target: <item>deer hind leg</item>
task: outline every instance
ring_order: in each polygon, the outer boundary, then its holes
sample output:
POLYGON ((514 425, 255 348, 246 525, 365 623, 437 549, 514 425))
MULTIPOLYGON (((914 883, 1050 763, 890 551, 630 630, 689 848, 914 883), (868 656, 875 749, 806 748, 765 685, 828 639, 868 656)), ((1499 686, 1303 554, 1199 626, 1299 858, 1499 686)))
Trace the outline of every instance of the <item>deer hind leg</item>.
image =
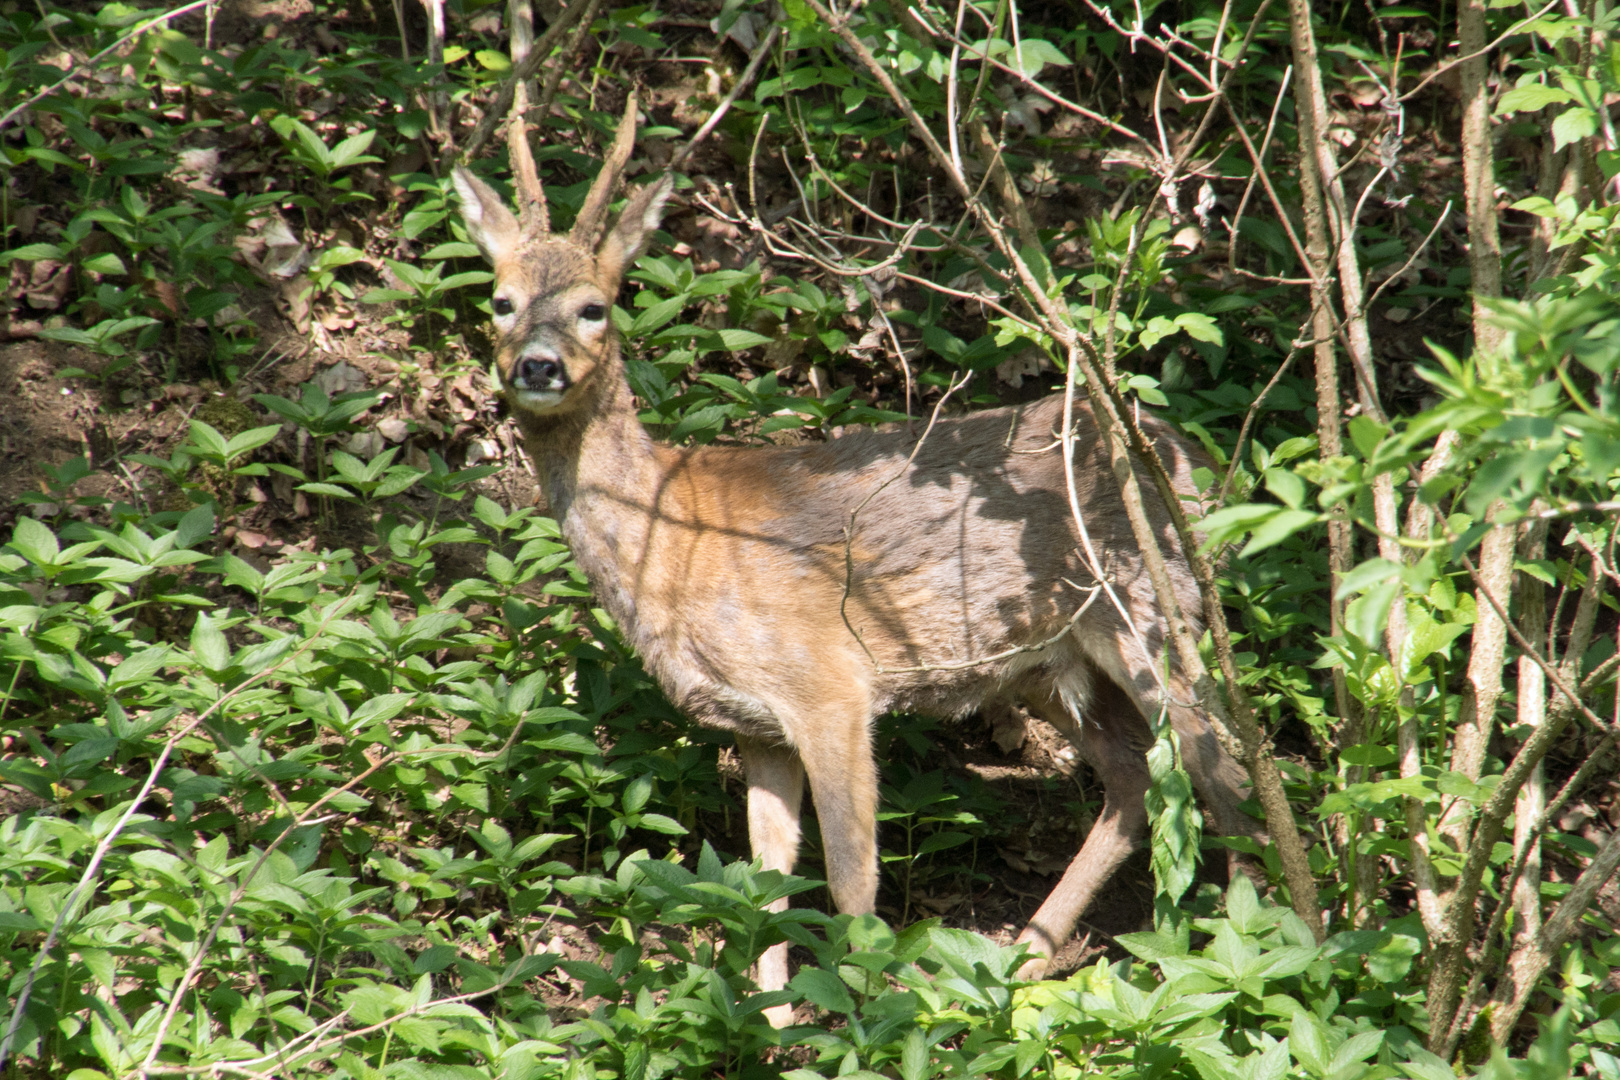
MULTIPOLYGON (((1213 834, 1230 836, 1245 835, 1264 845, 1268 839, 1264 826, 1238 807, 1247 796, 1250 778, 1247 770, 1222 748, 1207 717, 1198 711, 1171 707, 1171 721, 1177 735, 1183 765, 1190 777, 1206 812, 1213 834)), ((1228 849, 1227 854, 1228 877, 1240 873, 1249 877, 1261 892, 1267 887, 1264 868, 1253 858, 1228 849)))
MULTIPOLYGON (((800 821, 805 771, 797 752, 787 745, 741 736, 736 740, 748 782, 747 810, 750 844, 754 856, 761 859, 764 869, 790 873, 796 860, 800 839, 800 821)), ((788 942, 781 942, 768 948, 758 961, 758 984, 763 991, 781 990, 788 981, 788 942)), ((792 1021, 793 1009, 789 1003, 764 1010, 768 1021, 778 1029, 792 1021)), ((770 903, 768 910, 778 912, 786 910, 790 901, 784 897, 770 903)))
POLYGON ((1208 718, 1198 711, 1173 706, 1170 710, 1172 725, 1177 734, 1182 761, 1219 835, 1247 835, 1264 841, 1264 831, 1261 825, 1238 807, 1248 796, 1249 772, 1221 747, 1208 718))
POLYGON ((1079 692, 1068 693, 1076 712, 1050 687, 1024 695, 1030 709, 1066 735, 1106 787, 1101 814, 1058 884, 1017 939, 1036 955, 1019 970, 1020 979, 1042 978, 1050 960, 1073 933, 1080 917, 1099 889, 1143 840, 1148 826, 1144 797, 1150 784, 1144 749, 1147 730, 1131 698, 1105 678, 1094 678, 1087 703, 1079 692))

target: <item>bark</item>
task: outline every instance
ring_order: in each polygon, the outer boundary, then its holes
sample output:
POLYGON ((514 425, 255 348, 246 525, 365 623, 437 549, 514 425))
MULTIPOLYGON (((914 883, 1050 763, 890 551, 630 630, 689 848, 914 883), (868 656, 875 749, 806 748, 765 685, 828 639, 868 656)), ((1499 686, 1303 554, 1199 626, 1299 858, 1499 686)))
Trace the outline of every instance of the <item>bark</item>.
POLYGON ((1493 353, 1500 347, 1504 331, 1491 323, 1482 300, 1501 296, 1501 258, 1491 136, 1489 91, 1487 80, 1489 58, 1484 51, 1486 43, 1486 0, 1460 0, 1457 17, 1459 54, 1467 58, 1458 65, 1463 109, 1461 138, 1469 243, 1469 260, 1472 282, 1475 346, 1478 352, 1493 353))
MULTIPOLYGON (((1540 841, 1532 832, 1545 810, 1545 765, 1538 764, 1520 793, 1515 806, 1514 851, 1523 853, 1524 867, 1513 893, 1513 905, 1516 918, 1515 953, 1535 939, 1542 929, 1540 892, 1541 876, 1540 841)), ((1519 657, 1517 679, 1517 718, 1519 726, 1533 729, 1545 722, 1546 684, 1544 672, 1527 656, 1519 657)), ((1545 653, 1548 634, 1543 583, 1527 574, 1520 574, 1520 631, 1535 650, 1545 653)), ((1525 561, 1544 559, 1548 526, 1546 521, 1534 521, 1525 529, 1519 552, 1525 561)))
MULTIPOLYGON (((1451 463, 1460 434, 1455 430, 1448 429, 1439 435, 1429 457, 1425 462, 1417 479, 1420 486, 1435 478, 1451 463)), ((1428 540, 1432 538, 1437 508, 1419 498, 1414 498, 1409 505, 1405 526, 1405 536, 1412 540, 1428 540)), ((1406 562, 1415 563, 1421 556, 1422 550, 1414 546, 1406 552, 1406 562)))
MULTIPOLYGON (((428 17, 428 36, 426 62, 429 66, 442 65, 445 35, 444 0, 421 0, 428 17)), ((448 102, 448 94, 442 89, 443 77, 442 73, 431 82, 435 88, 429 91, 425 100, 428 108, 430 129, 435 139, 442 140, 446 135, 444 112, 448 102)))
POLYGON ((1431 969, 1427 999, 1430 1022, 1429 1050, 1439 1053, 1447 1045, 1458 1004, 1458 992, 1476 924, 1476 902, 1490 852, 1503 833, 1503 825, 1516 799, 1516 794, 1572 719, 1574 707, 1549 709, 1547 723, 1533 733, 1510 764, 1495 792, 1483 807, 1459 880, 1447 903, 1439 935, 1431 940, 1434 959, 1431 969))
POLYGON ((1492 1038, 1498 1044, 1504 1043, 1517 1022, 1537 984, 1561 949, 1573 934, 1586 910, 1620 864, 1620 829, 1615 829, 1606 839, 1592 860, 1560 903, 1533 942, 1524 948, 1516 949, 1509 966, 1508 977, 1502 981, 1493 997, 1492 1038))
MULTIPOLYGON (((1407 662, 1408 624, 1404 588, 1391 605, 1385 629, 1385 646, 1389 661, 1403 683, 1398 703, 1402 718, 1397 731, 1397 749, 1401 777, 1406 778, 1421 777, 1423 761, 1421 736, 1407 662)), ((1421 919, 1432 937, 1438 930, 1441 914, 1437 875, 1431 862, 1426 800, 1409 796, 1404 802, 1404 822, 1406 827, 1413 884, 1421 919)), ((1374 478, 1373 494, 1380 557, 1398 564, 1405 562, 1400 540, 1400 527, 1392 474, 1385 472, 1374 478)))
MULTIPOLYGON (((1331 294, 1332 267, 1329 255, 1330 244, 1317 159, 1304 153, 1300 160, 1308 271, 1311 278, 1312 330, 1316 393, 1319 458, 1326 460, 1342 456, 1342 399, 1339 381, 1334 312, 1331 294)), ((1338 583, 1353 564, 1353 531, 1343 506, 1332 510, 1328 530, 1329 590, 1329 635, 1339 638, 1344 632, 1345 600, 1338 595, 1338 583)), ((1330 824, 1339 848, 1350 852, 1356 893, 1347 898, 1345 917, 1360 926, 1378 879, 1377 860, 1359 856, 1359 836, 1352 834, 1349 816, 1337 813, 1330 824)), ((1336 712, 1342 721, 1341 745, 1355 745, 1365 741, 1365 720, 1360 702, 1350 694, 1343 667, 1335 666, 1331 672, 1336 712)), ((1293 85, 1301 146, 1313 145, 1320 136, 1313 96, 1321 89, 1310 80, 1295 79, 1293 85)), ((1366 769, 1362 766, 1346 766, 1342 778, 1346 786, 1364 781, 1366 769)))
MULTIPOLYGON (((1476 619, 1471 638, 1470 659, 1459 717, 1454 734, 1450 768, 1478 781, 1493 730, 1496 710, 1503 690, 1507 634, 1506 626, 1493 605, 1482 595, 1476 595, 1476 619)), ((1498 527, 1485 535, 1479 554, 1480 590, 1489 590, 1505 610, 1510 607, 1516 530, 1498 527)), ((1467 846, 1472 805, 1461 800, 1452 803, 1437 828, 1454 850, 1461 851, 1467 846)), ((1499 502, 1488 511, 1488 517, 1505 512, 1505 504, 1499 502)))
MULTIPOLYGON (((1290 0, 1291 43, 1297 77, 1295 84, 1302 148, 1302 174, 1315 176, 1303 182, 1309 251, 1326 255, 1330 237, 1344 317, 1343 338, 1356 379, 1359 403, 1365 415, 1381 420, 1385 419, 1378 397, 1359 258, 1354 245, 1354 224, 1331 141, 1325 137, 1327 126, 1326 97, 1311 24, 1311 6, 1308 0, 1290 0)), ((1428 855, 1426 812, 1420 800, 1407 800, 1406 815, 1414 880, 1424 923, 1432 932, 1440 913, 1435 877, 1428 855)), ((1381 556, 1392 561, 1402 561, 1397 506, 1392 477, 1386 473, 1373 478, 1373 496, 1381 556)), ((1387 617, 1385 641, 1391 664, 1401 666, 1407 633, 1404 596, 1397 596, 1387 617)), ((1417 775, 1421 770, 1421 748, 1414 720, 1398 729, 1402 776, 1417 775)), ((1326 288, 1327 272, 1324 261, 1312 267, 1313 287, 1326 288)), ((1325 297, 1318 303, 1326 307, 1331 298, 1325 297)))
MULTIPOLYGON (((1489 857, 1520 791, 1578 710, 1591 715, 1574 696, 1579 660, 1589 644, 1601 595, 1602 567, 1595 555, 1569 634, 1565 665, 1555 670, 1558 678, 1552 682, 1559 692, 1548 704, 1545 723, 1533 731, 1512 759, 1492 795, 1483 806, 1457 884, 1448 897, 1439 935, 1430 938, 1433 955, 1427 997, 1430 1020, 1429 1050, 1436 1053, 1447 1052, 1454 1045, 1460 986, 1475 928, 1478 897, 1489 857)), ((1464 554, 1463 563, 1474 573, 1472 562, 1464 554)))

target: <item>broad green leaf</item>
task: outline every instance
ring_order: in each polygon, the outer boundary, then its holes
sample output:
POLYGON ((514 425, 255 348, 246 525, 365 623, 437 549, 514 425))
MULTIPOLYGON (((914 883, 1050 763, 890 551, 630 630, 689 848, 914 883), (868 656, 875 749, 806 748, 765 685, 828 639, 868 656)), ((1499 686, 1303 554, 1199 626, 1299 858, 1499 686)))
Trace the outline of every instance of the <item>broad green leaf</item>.
POLYGON ((1504 116, 1519 112, 1530 112, 1537 111, 1550 104, 1563 104, 1574 100, 1573 94, 1565 90, 1537 83, 1514 88, 1503 93, 1498 101, 1495 115, 1504 116))
POLYGON ((816 1006, 829 1012, 849 1014, 855 1012, 855 1004, 842 980, 832 973, 819 968, 804 967, 789 981, 789 987, 816 1006))
POLYGON ((1267 548, 1282 542, 1318 520, 1319 515, 1307 511, 1281 509, 1253 528, 1251 539, 1241 553, 1247 558, 1267 548))
POLYGON ((1568 145, 1590 137, 1597 133, 1599 125, 1598 115, 1591 109, 1579 106, 1572 106, 1564 111, 1553 121, 1552 130, 1554 137, 1554 151, 1561 150, 1568 145))
POLYGON ((11 547, 36 566, 45 566, 54 564, 60 552, 59 544, 54 533, 39 520, 26 516, 20 516, 17 521, 10 543, 11 547))
POLYGON ((191 648, 196 661, 211 672, 222 672, 230 667, 231 651, 224 635, 213 618, 204 612, 198 614, 191 637, 191 648))
POLYGON ((188 549, 212 533, 215 523, 212 505, 202 504, 187 512, 176 526, 174 545, 179 549, 188 549))

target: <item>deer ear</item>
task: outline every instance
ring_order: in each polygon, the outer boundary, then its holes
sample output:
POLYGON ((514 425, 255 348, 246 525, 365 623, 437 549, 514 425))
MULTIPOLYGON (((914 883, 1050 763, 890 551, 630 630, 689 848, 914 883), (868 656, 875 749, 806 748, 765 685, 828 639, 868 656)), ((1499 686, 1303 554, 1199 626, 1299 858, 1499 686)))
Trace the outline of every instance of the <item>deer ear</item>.
POLYGON ((497 264, 512 254, 522 239, 521 225, 495 190, 463 166, 453 169, 452 180, 462 203, 461 216, 471 238, 491 264, 497 264))
POLYGON ((599 284, 610 293, 617 287, 624 270, 641 252, 662 218, 665 205, 673 190, 675 177, 667 173, 656 181, 640 189, 629 201, 617 222, 599 246, 597 254, 599 284))

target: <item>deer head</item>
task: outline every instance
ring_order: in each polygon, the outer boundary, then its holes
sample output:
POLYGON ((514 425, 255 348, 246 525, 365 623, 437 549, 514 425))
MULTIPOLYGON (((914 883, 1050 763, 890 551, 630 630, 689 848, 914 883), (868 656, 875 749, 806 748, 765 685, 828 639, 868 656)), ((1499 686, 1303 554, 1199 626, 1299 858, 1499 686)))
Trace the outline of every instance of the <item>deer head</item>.
POLYGON ((515 217, 495 190, 463 166, 452 173, 468 233, 493 267, 495 278, 492 303, 497 340, 496 365, 503 392, 516 413, 541 420, 573 413, 595 400, 619 377, 617 344, 608 316, 626 267, 636 258, 657 226, 674 183, 668 174, 636 192, 614 226, 602 234, 607 208, 633 144, 638 101, 632 93, 611 150, 569 233, 551 234, 543 192, 518 119, 514 118, 513 162, 524 218, 515 217))

